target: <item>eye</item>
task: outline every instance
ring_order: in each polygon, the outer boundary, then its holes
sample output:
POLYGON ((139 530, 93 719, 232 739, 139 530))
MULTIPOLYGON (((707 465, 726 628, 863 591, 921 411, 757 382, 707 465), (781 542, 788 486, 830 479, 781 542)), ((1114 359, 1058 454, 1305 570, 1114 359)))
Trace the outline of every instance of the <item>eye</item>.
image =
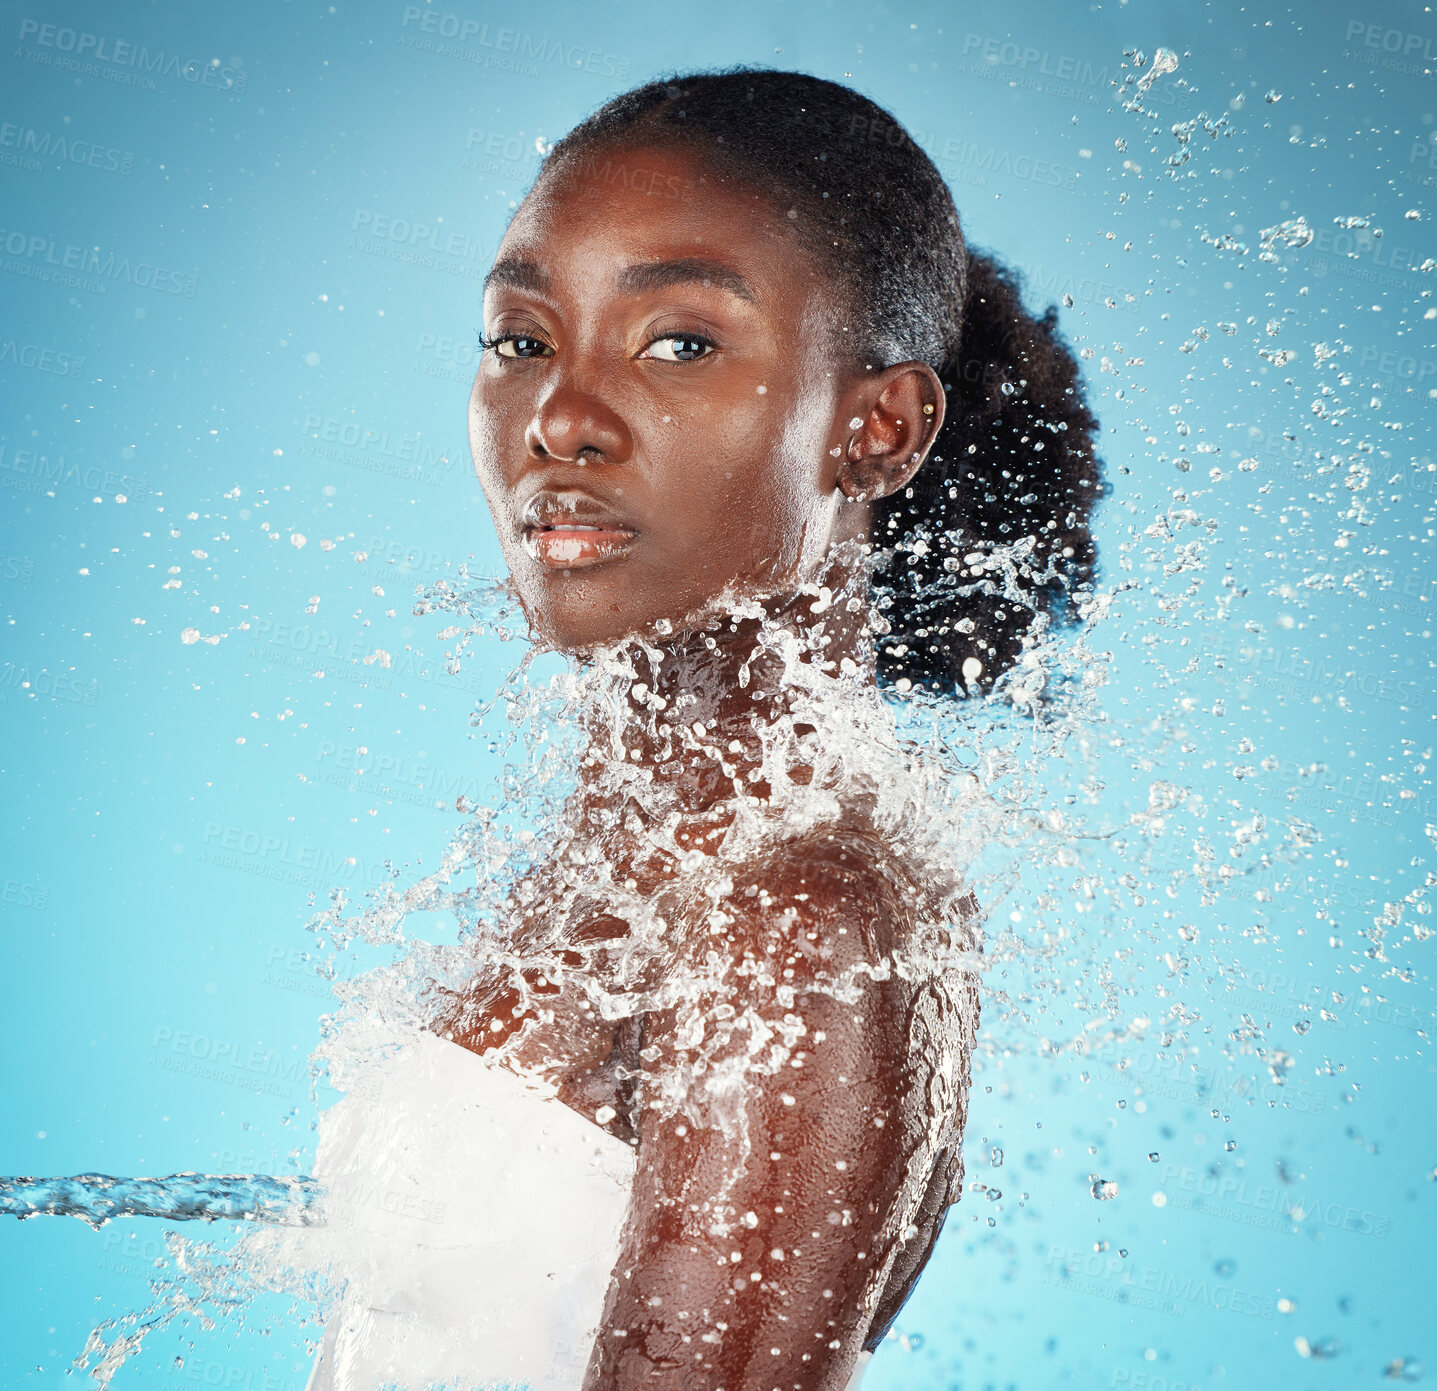
POLYGON ((485 350, 492 349, 497 357, 510 359, 526 359, 540 357, 553 356, 554 350, 551 345, 531 335, 510 333, 501 335, 494 339, 486 339, 481 336, 481 342, 485 350))
POLYGON ((673 332, 664 334, 652 341, 641 356, 649 357, 655 360, 669 362, 687 362, 700 360, 713 352, 716 346, 705 337, 689 332, 673 332))

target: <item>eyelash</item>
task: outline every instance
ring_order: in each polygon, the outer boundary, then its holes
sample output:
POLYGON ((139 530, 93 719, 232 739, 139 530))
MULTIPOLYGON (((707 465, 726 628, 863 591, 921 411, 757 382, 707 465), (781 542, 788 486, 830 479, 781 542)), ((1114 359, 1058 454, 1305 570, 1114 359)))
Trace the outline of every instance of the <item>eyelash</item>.
MULTIPOLYGON (((673 339, 689 339, 700 343, 711 350, 717 347, 713 340, 700 332, 681 327, 671 327, 654 334, 645 346, 645 352, 657 342, 673 339)), ((478 335, 478 346, 481 353, 493 351, 496 356, 503 360, 496 350, 504 342, 525 339, 541 343, 552 348, 551 344, 534 333, 503 333, 492 339, 487 338, 481 329, 478 335)), ((705 352, 699 357, 688 361, 700 361, 712 356, 712 352, 705 352)))

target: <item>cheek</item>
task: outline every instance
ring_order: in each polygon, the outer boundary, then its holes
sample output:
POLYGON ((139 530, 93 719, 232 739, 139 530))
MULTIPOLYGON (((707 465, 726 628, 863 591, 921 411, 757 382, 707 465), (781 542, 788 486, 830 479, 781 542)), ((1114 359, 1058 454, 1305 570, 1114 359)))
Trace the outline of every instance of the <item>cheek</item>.
POLYGON ((506 489, 501 462, 502 452, 500 445, 503 423, 499 413, 483 402, 477 390, 471 397, 468 422, 468 434, 473 468, 497 523, 506 489))
POLYGON ((731 411, 717 428, 691 431, 686 445, 670 457, 695 461, 697 469, 679 464, 664 487, 675 508, 686 513, 688 530, 731 553, 734 549, 775 549, 785 535, 800 527, 806 492, 804 471, 785 444, 783 423, 775 413, 738 420, 731 411))
POLYGON ((661 439, 650 453, 668 463, 661 488, 675 522, 673 560, 704 553, 731 573, 756 573, 786 569, 799 562, 828 512, 823 451, 827 416, 820 405, 794 409, 793 383, 776 383, 763 407, 729 406, 711 424, 705 411, 687 423, 682 438, 661 439))
POLYGON ((482 476, 487 463, 490 442, 494 440, 497 423, 494 412, 485 403, 477 380, 471 392, 468 410, 468 435, 472 458, 477 472, 482 476))
POLYGON ((810 404, 797 410, 789 409, 767 422, 762 440, 754 443, 763 450, 764 466, 751 485, 756 516, 769 550, 786 565, 798 562, 801 550, 813 542, 831 508, 826 476, 830 472, 823 454, 828 417, 819 405, 810 404))

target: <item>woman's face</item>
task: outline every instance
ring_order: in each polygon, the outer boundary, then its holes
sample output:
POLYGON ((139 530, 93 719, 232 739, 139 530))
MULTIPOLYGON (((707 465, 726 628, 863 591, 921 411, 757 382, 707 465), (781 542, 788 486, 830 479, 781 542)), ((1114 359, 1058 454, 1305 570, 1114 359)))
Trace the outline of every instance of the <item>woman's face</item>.
POLYGON ((837 484, 853 406, 827 346, 839 312, 834 291, 761 193, 717 179, 684 151, 613 149, 544 178, 519 208, 501 244, 483 299, 486 349, 471 392, 470 437, 473 458, 516 586, 536 632, 561 648, 583 648, 637 632, 667 632, 726 589, 771 590, 816 575, 832 542, 856 524, 837 484))

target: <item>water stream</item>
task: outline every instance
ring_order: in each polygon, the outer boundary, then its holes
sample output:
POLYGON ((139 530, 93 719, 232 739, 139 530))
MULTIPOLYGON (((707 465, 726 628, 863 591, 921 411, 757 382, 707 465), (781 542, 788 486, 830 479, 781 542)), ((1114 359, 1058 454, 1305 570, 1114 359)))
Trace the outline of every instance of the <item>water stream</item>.
POLYGON ((31 1177, 0 1178, 0 1215, 24 1220, 40 1216, 72 1216, 97 1229, 119 1217, 146 1217, 177 1221, 245 1221, 307 1226, 322 1224, 324 1189, 310 1178, 257 1175, 215 1175, 184 1173, 157 1178, 122 1178, 99 1174, 47 1178, 31 1177))

